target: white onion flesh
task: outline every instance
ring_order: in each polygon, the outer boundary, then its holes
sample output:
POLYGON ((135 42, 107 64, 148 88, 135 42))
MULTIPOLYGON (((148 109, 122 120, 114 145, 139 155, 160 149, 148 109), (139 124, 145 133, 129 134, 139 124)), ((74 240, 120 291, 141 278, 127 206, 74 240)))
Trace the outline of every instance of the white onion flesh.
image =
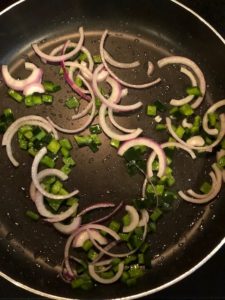
MULTIPOLYGON (((194 95, 189 95, 181 99, 172 99, 170 100, 170 104, 174 106, 181 106, 190 102, 194 99, 194 95)), ((183 67, 181 67, 180 72, 186 75, 190 79, 192 87, 193 87, 197 86, 197 82, 192 72, 187 69, 183 67)))
POLYGON ((34 65, 34 64, 27 62, 25 64, 25 69, 30 70, 33 72, 25 79, 21 80, 13 78, 10 73, 7 65, 2 65, 2 75, 5 82, 7 86, 17 91, 23 91, 26 86, 31 84, 34 83, 40 83, 42 79, 43 71, 39 68, 34 65))
POLYGON ((187 119, 188 118, 184 118, 182 121, 182 127, 186 128, 190 128, 194 125, 193 124, 188 122, 187 119))
POLYGON ((139 215, 137 211, 133 206, 127 205, 126 204, 125 209, 128 213, 130 217, 130 221, 131 220, 129 225, 125 226, 123 226, 123 232, 126 233, 133 231, 138 225, 139 223, 139 215))
POLYGON ((121 261, 118 265, 118 270, 116 274, 111 278, 109 279, 105 279, 101 277, 97 274, 95 270, 95 266, 91 264, 88 265, 88 268, 90 276, 98 282, 104 284, 111 284, 117 281, 122 275, 124 268, 124 263, 122 262, 121 261))
POLYGON ((33 49, 38 56, 45 60, 49 62, 60 62, 69 59, 78 53, 81 49, 83 45, 84 39, 84 34, 83 27, 80 27, 79 30, 80 37, 79 42, 78 41, 76 48, 69 52, 69 53, 57 56, 55 55, 49 55, 43 52, 36 43, 32 44, 33 49))
POLYGON ((225 106, 225 99, 220 101, 219 101, 211 105, 209 109, 206 112, 203 117, 202 125, 205 132, 209 134, 210 135, 217 135, 218 133, 218 129, 214 128, 209 128, 208 125, 208 115, 209 113, 213 113, 218 109, 223 106, 225 106))
POLYGON ((224 155, 225 157, 225 150, 223 149, 219 149, 221 150, 217 151, 216 156, 217 161, 219 161, 224 155))
POLYGON ((139 61, 135 61, 130 63, 124 63, 116 61, 105 49, 104 52, 104 56, 106 61, 111 65, 118 68, 125 69, 134 68, 140 66, 140 62, 139 61))
POLYGON ((149 76, 151 76, 154 71, 154 64, 150 61, 148 61, 148 65, 147 74, 149 76))
POLYGON ((138 89, 142 89, 150 87, 160 82, 161 80, 162 79, 158 78, 155 80, 154 81, 143 84, 131 84, 122 80, 117 76, 114 73, 108 66, 105 58, 104 47, 105 40, 108 34, 108 30, 105 30, 101 38, 100 45, 100 53, 103 64, 105 68, 114 79, 121 84, 126 87, 128 87, 138 89))
MULTIPOLYGON (((62 200, 70 198, 74 196, 80 192, 77 190, 72 191, 74 192, 69 193, 66 195, 55 195, 44 190, 38 179, 38 170, 39 164, 42 158, 46 155, 47 151, 46 147, 43 147, 36 155, 33 161, 31 171, 31 176, 34 184, 37 190, 44 196, 48 198, 58 200, 62 200)), ((65 180, 69 177, 63 173, 63 172, 59 170, 62 174, 62 179, 64 175, 65 177, 63 178, 67 178, 65 180)))
POLYGON ((91 235, 93 239, 99 243, 101 245, 106 245, 108 243, 106 238, 101 235, 97 230, 93 229, 88 229, 90 230, 85 230, 81 232, 78 236, 76 236, 73 242, 73 247, 78 248, 83 246, 86 241, 90 239, 90 235, 91 235))
MULTIPOLYGON (((163 176, 165 172, 166 164, 166 157, 164 152, 160 145, 158 144, 154 141, 150 139, 146 138, 136 138, 136 139, 129 141, 125 142, 119 149, 118 151, 118 155, 123 156, 127 150, 135 146, 142 146, 140 145, 146 146, 153 150, 157 155, 159 160, 159 169, 157 175, 159 178, 163 176)), ((151 173, 147 168, 147 174, 149 178, 153 175, 151 173)))
POLYGON ((197 65, 196 63, 189 59, 185 57, 179 56, 170 56, 172 57, 167 57, 162 59, 158 61, 158 66, 161 68, 169 64, 180 64, 189 67, 193 72, 196 76, 198 80, 199 88, 201 92, 201 96, 198 97, 191 106, 194 109, 196 109, 202 102, 203 101, 206 89, 206 84, 205 80, 204 75, 201 70, 197 65))
POLYGON ((34 82, 36 83, 32 83, 28 85, 26 85, 23 91, 23 94, 26 96, 33 95, 35 93, 39 93, 41 94, 45 92, 45 90, 42 84, 38 82, 34 82))
POLYGON ((191 146, 193 146, 200 147, 205 145, 205 140, 201 137, 203 136, 199 136, 200 135, 196 136, 193 136, 186 140, 186 143, 191 146))
POLYGON ((68 235, 75 231, 81 224, 81 217, 74 217, 71 223, 70 224, 66 224, 66 225, 61 223, 55 222, 57 223, 53 223, 53 226, 60 232, 64 234, 67 234, 68 235))
POLYGON ((148 224, 149 218, 149 214, 147 210, 145 209, 141 209, 141 217, 138 224, 139 227, 142 227, 148 224))

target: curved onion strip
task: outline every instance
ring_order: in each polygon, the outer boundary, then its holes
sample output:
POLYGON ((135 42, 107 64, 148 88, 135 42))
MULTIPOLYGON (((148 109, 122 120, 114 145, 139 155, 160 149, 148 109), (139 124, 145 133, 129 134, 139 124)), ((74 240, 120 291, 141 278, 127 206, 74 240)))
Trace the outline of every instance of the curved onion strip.
POLYGON ((35 83, 31 83, 27 85, 26 85, 23 91, 23 93, 26 97, 27 96, 31 95, 35 93, 44 93, 45 91, 45 90, 42 84, 38 82, 33 82, 35 83))
POLYGON ((104 225, 96 224, 89 223, 89 224, 84 225, 81 227, 85 230, 86 229, 93 229, 100 230, 107 233, 112 236, 116 241, 120 240, 120 237, 116 232, 105 226, 104 225))
POLYGON ((49 55, 43 52, 36 43, 32 44, 33 49, 38 56, 45 60, 49 62, 60 62, 64 60, 70 59, 72 57, 80 51, 84 41, 84 34, 83 27, 80 27, 79 30, 80 37, 79 42, 78 41, 76 48, 69 52, 69 53, 57 56, 53 55, 49 55))
POLYGON ((137 138, 142 132, 142 128, 138 128, 134 131, 130 133, 124 134, 119 134, 113 131, 107 124, 105 119, 107 110, 107 106, 104 104, 102 104, 99 110, 99 123, 102 129, 106 135, 113 139, 115 139, 119 141, 125 141, 137 138))
POLYGON ((102 203, 97 203, 86 208, 81 211, 78 215, 79 216, 81 216, 89 212, 90 211, 101 208, 104 208, 115 207, 115 204, 110 202, 100 202, 102 203))
MULTIPOLYGON (((181 106, 190 102, 194 99, 194 95, 189 95, 181 99, 172 99, 170 100, 170 104, 174 106, 181 106)), ((197 86, 197 82, 192 72, 185 68, 186 67, 181 67, 180 72, 186 75, 190 80, 193 87, 196 86, 197 86)))
POLYGON ((200 147, 189 145, 186 142, 179 138, 175 132, 172 127, 172 123, 170 118, 168 117, 166 117, 166 123, 168 130, 174 139, 178 141, 180 143, 186 146, 190 149, 204 151, 212 151, 213 148, 220 143, 220 142, 223 138, 225 134, 225 114, 221 114, 220 117, 221 128, 216 140, 210 145, 200 147))
POLYGON ((126 204, 125 209, 128 213, 130 217, 130 224, 126 226, 123 226, 123 232, 127 233, 132 231, 138 226, 139 222, 139 216, 137 211, 133 206, 127 205, 126 204))
POLYGON ((114 260, 112 259, 106 259, 101 261, 95 262, 90 263, 90 265, 94 265, 95 267, 99 266, 103 266, 111 264, 111 262, 114 260))
MULTIPOLYGON (((118 244, 118 241, 113 241, 111 242, 105 247, 104 248, 105 251, 108 251, 114 247, 118 244)), ((93 260, 92 264, 94 264, 100 260, 105 254, 102 252, 100 252, 97 257, 93 260)))
POLYGON ((146 195, 146 189, 148 182, 147 178, 145 178, 145 179, 142 186, 142 198, 144 199, 146 195))
POLYGON ((151 76, 154 71, 154 64, 150 61, 148 61, 148 65, 147 74, 149 76, 151 76))
POLYGON ((93 229, 88 230, 88 229, 81 232, 80 233, 80 234, 76 236, 73 242, 73 247, 77 247, 75 248, 82 247, 84 243, 84 242, 90 239, 90 235, 95 240, 101 245, 106 245, 107 243, 107 239, 100 234, 97 230, 93 229))
POLYGON ((212 200, 217 196, 220 191, 222 184, 222 173, 220 169, 214 164, 213 166, 214 170, 216 173, 217 180, 215 181, 211 191, 207 194, 206 194, 204 198, 195 198, 187 195, 182 191, 177 192, 182 199, 192 203, 199 204, 203 204, 207 203, 212 200))
POLYGON ((50 118, 51 117, 47 117, 48 120, 54 128, 61 132, 71 134, 77 133, 82 131, 87 128, 92 121, 95 116, 96 109, 95 102, 95 98, 92 90, 90 85, 89 84, 80 74, 79 76, 85 84, 89 90, 91 95, 92 110, 90 115, 86 121, 81 127, 74 129, 67 129, 63 127, 61 127, 54 123, 50 118))
POLYGON ((210 172, 209 175, 211 178, 212 182, 212 186, 210 191, 206 194, 200 194, 195 192, 191 189, 189 189, 185 192, 188 192, 186 193, 193 197, 199 199, 203 199, 207 196, 211 194, 214 190, 214 187, 217 183, 217 178, 214 172, 210 172))
POLYGON ((57 215, 54 216, 56 217, 52 217, 50 218, 44 220, 46 221, 52 223, 60 222, 66 219, 76 213, 78 205, 79 204, 75 203, 65 211, 57 215))
POLYGON ((54 223, 53 225, 56 229, 64 234, 70 234, 76 230, 77 229, 78 229, 81 224, 81 217, 76 216, 76 218, 75 216, 70 224, 65 224, 67 225, 60 223, 54 223))
POLYGON ((113 100, 112 101, 108 101, 102 94, 98 86, 98 80, 97 82, 98 74, 103 70, 104 66, 105 65, 101 64, 95 70, 93 75, 93 79, 92 84, 95 95, 99 98, 101 102, 103 102, 106 106, 118 111, 129 111, 134 110, 142 106, 142 102, 140 102, 140 101, 134 104, 130 105, 122 105, 116 104, 121 97, 121 87, 119 83, 115 81, 114 80, 114 86, 112 86, 112 83, 113 81, 109 78, 107 78, 107 81, 112 87, 112 91, 111 95, 113 100))
POLYGON ((8 67, 7 65, 2 65, 2 75, 5 82, 7 86, 15 90, 19 91, 23 91, 26 86, 32 83, 40 83, 42 79, 43 71, 39 68, 34 65, 34 64, 27 62, 25 62, 25 69, 29 70, 33 71, 32 72, 26 79, 20 80, 13 78, 9 72, 8 67))
MULTIPOLYGON (((146 138, 136 138, 136 139, 129 141, 125 142, 119 149, 118 151, 118 155, 123 156, 128 149, 135 146, 139 146, 143 145, 148 147, 153 150, 157 154, 159 161, 159 169, 157 175, 158 177, 162 177, 164 174, 166 166, 166 157, 164 152, 160 145, 158 144, 154 141, 150 139, 146 138)), ((151 174, 148 174, 148 169, 147 171, 148 177, 151 177, 151 174)))
MULTIPOLYGON (((161 148, 164 149, 168 147, 174 147, 182 149, 189 153, 193 160, 194 159, 196 158, 195 152, 190 149, 186 146, 182 144, 175 142, 167 142, 162 144, 161 143, 161 148)), ((153 175, 152 165, 156 157, 156 153, 154 152, 152 152, 149 157, 147 161, 147 168, 149 176, 152 177, 153 175)))
POLYGON ((134 68, 140 66, 140 62, 139 61, 135 61, 130 63, 124 63, 116 61, 105 49, 104 52, 104 56, 106 61, 111 65, 118 68, 125 69, 134 68))
MULTIPOLYGON (((39 191, 44 196, 51 199, 60 200, 66 199, 70 198, 79 193, 79 191, 77 190, 72 191, 74 192, 69 193, 66 195, 55 195, 44 190, 44 189, 41 185, 38 179, 38 170, 39 164, 41 160, 47 152, 47 151, 46 147, 43 147, 36 155, 33 161, 31 170, 31 174, 33 182, 35 186, 39 191)), ((65 175, 64 173, 60 171, 63 175, 65 175)), ((68 176, 64 177, 67 178, 68 178, 68 176)))
POLYGON ((94 223, 102 223, 102 222, 107 220, 114 215, 115 215, 118 210, 122 207, 123 203, 123 202, 124 201, 120 202, 118 206, 116 206, 114 210, 110 213, 107 215, 96 220, 89 222, 93 224, 94 223))
POLYGON ((193 124, 188 122, 187 119, 188 118, 184 118, 182 121, 182 127, 186 128, 190 128, 194 125, 193 124))
POLYGON ((68 74, 71 81, 74 81, 73 76, 74 72, 77 68, 83 72, 84 74, 85 72, 85 78, 86 76, 89 81, 93 80, 92 79, 92 74, 90 70, 86 67, 86 65, 78 63, 77 61, 72 62, 70 61, 66 61, 68 62, 64 62, 64 64, 66 67, 70 67, 68 74))
POLYGON ((223 170, 222 173, 223 180, 225 183, 225 170, 223 170))
POLYGON ((138 226, 141 227, 145 226, 148 222, 149 220, 149 214, 147 210, 145 209, 141 209, 141 219, 139 221, 138 226))
POLYGON ((121 276, 123 272, 124 268, 124 263, 122 262, 121 261, 118 265, 118 270, 116 274, 111 278, 109 279, 105 279, 101 277, 97 274, 95 270, 95 266, 91 264, 88 265, 88 268, 90 276, 98 282, 102 283, 103 284, 111 284, 117 281, 121 276))
POLYGON ((203 128, 207 134, 208 133, 210 135, 217 135, 218 133, 218 129, 214 128, 213 129, 208 127, 208 115, 209 113, 213 113, 218 109, 223 106, 225 106, 225 99, 220 101, 219 101, 210 106, 210 107, 206 112, 203 117, 203 121, 202 122, 203 128))
POLYGON ((87 115, 88 113, 91 109, 93 105, 93 104, 91 101, 81 112, 76 114, 71 117, 72 120, 77 120, 87 115))
POLYGON ((131 133, 135 131, 135 129, 128 129, 119 125, 115 119, 113 113, 113 111, 110 107, 108 110, 108 116, 111 123, 118 129, 123 132, 127 133, 131 133))
MULTIPOLYGON (((19 119, 13 123, 12 126, 12 127, 10 126, 7 130, 3 138, 2 144, 4 142, 5 147, 6 145, 6 152, 9 159, 14 166, 17 167, 19 166, 19 162, 14 158, 12 151, 12 145, 11 145, 13 137, 19 128, 24 125, 38 126, 44 129, 48 132, 49 132, 53 131, 51 125, 46 125, 46 124, 39 121, 32 120, 32 121, 23 121, 18 122, 20 119, 19 119), (13 126, 15 125, 14 123, 17 122, 17 124, 16 125, 18 126, 13 126)), ((57 136, 58 138, 58 135, 57 136)))
POLYGON ((186 140, 187 145, 193 146, 200 147, 205 145, 205 140, 201 137, 203 136, 197 135, 199 136, 193 136, 186 140))
POLYGON ((185 57, 179 56, 170 56, 172 57, 167 57, 162 59, 158 61, 158 65, 160 68, 165 66, 169 64, 181 64, 186 66, 190 68, 196 76, 199 82, 199 87, 202 95, 198 97, 195 101, 191 106, 194 109, 198 107, 201 103, 203 101, 206 89, 206 84, 205 80, 204 75, 201 70, 197 65, 196 63, 189 59, 185 57))
POLYGON ((35 202, 36 198, 36 193, 37 191, 32 181, 30 185, 29 194, 30 196, 32 201, 35 202))
MULTIPOLYGON (((88 62, 88 69, 92 72, 94 67, 94 63, 90 52, 86 47, 82 46, 80 50, 82 52, 86 55, 88 62)), ((53 49, 50 54, 51 55, 55 56, 57 54, 63 51, 65 44, 66 43, 62 44, 53 49)), ((78 44, 70 41, 67 43, 67 47, 72 47, 76 48, 78 44)))
POLYGON ((217 151, 216 156, 217 163, 220 159, 221 158, 224 156, 225 156, 225 150, 224 149, 219 149, 221 150, 217 151))
POLYGON ((126 82, 122 80, 114 74, 114 73, 108 66, 105 58, 104 47, 105 40, 108 34, 108 30, 105 30, 101 38, 100 45, 100 53, 103 64, 105 68, 114 79, 118 82, 124 86, 137 89, 142 89, 150 87, 160 82, 161 80, 162 79, 158 78, 154 81, 143 84, 131 84, 126 82))

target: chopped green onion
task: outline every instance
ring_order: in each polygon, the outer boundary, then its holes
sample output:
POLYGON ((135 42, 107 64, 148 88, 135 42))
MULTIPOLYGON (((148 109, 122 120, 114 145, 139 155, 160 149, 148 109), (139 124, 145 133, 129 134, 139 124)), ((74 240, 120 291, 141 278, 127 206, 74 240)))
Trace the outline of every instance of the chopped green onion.
POLYGON ((128 241, 130 237, 131 234, 127 233, 119 233, 120 239, 124 241, 128 241))
POLYGON ((131 264, 133 262, 137 261, 137 256, 133 255, 130 255, 126 257, 124 261, 124 264, 127 265, 131 264))
POLYGON ((60 145, 59 141, 58 141, 54 139, 50 140, 52 141, 47 145, 47 148, 51 153, 56 154, 57 154, 60 149, 61 145, 60 145))
POLYGON ((124 226, 128 226, 130 224, 131 220, 130 216, 131 215, 128 214, 124 215, 122 219, 123 223, 124 226))
POLYGON ((39 94, 36 93, 32 95, 32 99, 33 105, 39 105, 43 103, 42 98, 43 97, 39 94))
POLYGON ((70 167, 73 166, 77 165, 76 164, 76 163, 73 159, 72 157, 64 157, 63 160, 64 164, 70 167))
MULTIPOLYGON (((41 159, 41 163, 46 166, 50 168, 54 168, 55 166, 55 162, 52 158, 47 155, 46 155, 41 159)), ((30 147, 28 151, 32 156, 34 153, 34 157, 36 155, 37 151, 37 150, 31 148, 30 147)))
POLYGON ((193 86, 195 87, 189 87, 186 89, 186 93, 189 95, 193 95, 197 97, 202 96, 202 94, 199 87, 197 86, 193 86))
POLYGON ((210 126, 215 127, 218 120, 218 114, 214 113, 210 113, 207 115, 210 126))
POLYGON ((97 258, 98 254, 95 250, 91 249, 88 251, 88 252, 87 256, 89 260, 93 261, 94 260, 97 258))
POLYGON ((157 112, 157 109, 155 105, 148 105, 147 108, 147 115, 150 116, 156 116, 157 112))
POLYGON ((212 187, 211 184, 207 183, 209 182, 205 182, 201 185, 200 190, 203 194, 208 194, 210 191, 212 187))
POLYGON ((72 168, 67 165, 63 165, 60 170, 65 174, 68 175, 70 174, 72 170, 70 169, 72 168))
POLYGON ((93 55, 93 60, 95 64, 99 64, 102 63, 102 60, 100 55, 93 55))
POLYGON ((59 192, 63 186, 63 184, 58 180, 57 179, 53 185, 52 185, 51 189, 51 193, 55 194, 55 195, 59 193, 59 192))
POLYGON ((75 81, 75 83, 78 87, 82 87, 83 83, 82 79, 80 77, 76 77, 74 83, 75 81))
POLYGON ((135 265, 131 265, 129 270, 128 271, 129 276, 132 278, 136 278, 140 277, 144 275, 144 270, 138 265, 140 264, 133 264, 135 265))
POLYGON ((80 103, 78 99, 74 96, 69 98, 68 98, 65 103, 65 106, 70 109, 79 108, 80 103))
POLYGON ((218 161, 217 163, 219 167, 224 168, 225 166, 225 156, 222 156, 218 161))
POLYGON ((156 222, 162 214, 162 212, 159 208, 155 208, 151 215, 150 214, 150 219, 154 222, 156 222))
POLYGON ((42 83, 46 92, 51 92, 49 93, 53 92, 52 93, 59 91, 61 89, 60 85, 58 85, 54 83, 51 81, 45 81, 42 83))
POLYGON ((80 63, 81 62, 87 60, 87 54, 85 53, 80 53, 77 59, 80 63))
POLYGON ((109 225, 109 228, 116 232, 118 232, 121 226, 122 225, 118 222, 114 220, 112 220, 109 225))
POLYGON ((175 133, 176 133, 179 138, 182 138, 185 132, 185 130, 180 124, 176 129, 175 133))
POLYGON ((65 157, 69 157, 70 155, 70 154, 69 150, 63 147, 62 146, 60 150, 64 158, 65 157))
MULTIPOLYGON (((61 206, 63 202, 63 200, 47 199, 47 202, 49 206, 53 211, 57 212, 61 206)), ((46 187, 45 188, 47 191, 46 187)), ((50 192, 50 189, 49 190, 50 192)))
POLYGON ((87 136, 75 135, 74 138, 76 142, 79 147, 87 146, 91 144, 92 140, 91 136, 87 136))
POLYGON ((102 130, 100 125, 98 124, 94 124, 90 126, 89 129, 90 133, 93 134, 98 134, 102 133, 102 130))
POLYGON ((115 148, 118 149, 120 145, 120 141, 119 141, 115 139, 111 139, 110 145, 115 148))
POLYGON ((27 210, 26 212, 26 216, 35 221, 39 220, 40 216, 36 213, 30 210, 27 210))
POLYGON ((166 129, 168 127, 164 124, 156 124, 156 128, 155 126, 156 130, 161 131, 166 129))
POLYGON ((161 112, 165 112, 167 110, 167 106, 160 101, 159 100, 155 100, 157 101, 154 101, 154 105, 156 106, 157 111, 161 112))
POLYGON ((62 147, 68 149, 66 150, 71 150, 72 149, 72 145, 70 141, 71 140, 69 140, 65 138, 60 140, 59 141, 59 142, 61 146, 62 147))
POLYGON ((11 89, 8 90, 8 95, 13 99, 18 102, 22 102, 24 98, 21 94, 11 89))
POLYGON ((193 114, 194 112, 193 110, 189 104, 185 104, 179 108, 179 110, 182 115, 189 116, 193 114))
POLYGON ((43 103, 47 103, 48 104, 53 102, 53 96, 48 94, 42 94, 42 99, 43 103))
POLYGON ((86 250, 86 252, 90 250, 93 246, 92 242, 88 239, 88 240, 85 241, 82 247, 84 250, 85 252, 86 250))

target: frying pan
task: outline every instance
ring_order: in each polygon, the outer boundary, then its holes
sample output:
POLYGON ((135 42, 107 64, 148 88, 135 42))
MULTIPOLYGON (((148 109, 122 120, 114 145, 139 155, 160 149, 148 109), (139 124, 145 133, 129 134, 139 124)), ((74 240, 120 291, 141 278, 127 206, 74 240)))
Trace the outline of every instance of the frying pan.
MULTIPOLYGON (((136 286, 127 288, 119 283, 106 287, 96 288, 91 291, 74 291, 57 277, 56 267, 61 263, 65 238, 42 222, 35 223, 24 217, 26 209, 34 209, 28 195, 28 189, 30 182, 30 169, 31 159, 17 149, 16 154, 22 165, 16 170, 9 164, 5 152, 1 149, 1 173, 0 184, 2 188, 1 195, 0 227, 1 275, 31 292, 51 298, 80 299, 136 298, 156 292, 182 279, 195 270, 214 254, 224 243, 224 230, 223 222, 225 215, 224 188, 216 201, 204 206, 196 206, 179 201, 173 211, 165 215, 159 222, 157 233, 149 238, 153 260, 153 268, 136 286)), ((138 1, 108 2, 100 0, 96 3, 90 1, 54 0, 54 7, 51 1, 44 1, 41 6, 38 0, 23 1, 0 17, 1 33, 3 43, 0 50, 0 63, 8 63, 19 74, 23 75, 22 64, 26 58, 40 65, 40 62, 31 51, 30 44, 34 41, 43 41, 47 49, 57 43, 61 38, 76 37, 77 28, 83 25, 87 34, 87 46, 96 54, 98 42, 102 32, 106 27, 112 33, 106 44, 112 54, 124 60, 132 60, 137 57, 144 61, 151 59, 155 61, 162 57, 175 54, 187 56, 195 61, 204 72, 208 85, 207 93, 202 108, 202 112, 215 101, 223 98, 225 94, 224 81, 224 42, 212 28, 174 1, 138 1), (9 36, 9 27, 13 29, 9 36)), ((129 177, 115 151, 107 145, 107 139, 102 135, 103 145, 95 156, 87 149, 78 150, 74 155, 77 161, 77 167, 71 178, 69 187, 77 186, 80 190, 82 199, 81 208, 95 201, 108 198, 116 203, 122 199, 127 202, 139 194, 142 181, 141 176, 129 177)), ((210 165, 210 157, 200 159, 194 163, 181 153, 176 156, 174 163, 177 186, 188 187, 190 177, 193 188, 197 188, 207 173, 210 165)), ((173 96, 180 95, 182 91, 176 70, 169 69, 160 74, 164 79, 162 84, 148 91, 132 92, 129 101, 133 102, 140 98, 146 104, 157 98, 166 103, 173 96)), ((156 135, 149 121, 144 118, 144 111, 139 111, 136 115, 118 119, 127 126, 136 125, 143 127, 146 134, 161 142, 161 136, 156 135)), ((53 108, 37 107, 31 112, 45 116, 50 114, 63 124, 66 118, 65 111, 62 119, 62 104, 58 100, 53 108)), ((26 108, 9 101, 6 95, 7 90, 2 83, 0 89, 1 109, 10 105, 17 117, 30 113, 26 108)), ((145 78, 142 71, 136 74, 121 74, 131 80, 136 76, 141 83, 145 78)), ((48 68, 45 76, 55 81, 59 80, 53 70, 48 68)), ((68 92, 63 90, 58 98, 64 99, 68 92)))

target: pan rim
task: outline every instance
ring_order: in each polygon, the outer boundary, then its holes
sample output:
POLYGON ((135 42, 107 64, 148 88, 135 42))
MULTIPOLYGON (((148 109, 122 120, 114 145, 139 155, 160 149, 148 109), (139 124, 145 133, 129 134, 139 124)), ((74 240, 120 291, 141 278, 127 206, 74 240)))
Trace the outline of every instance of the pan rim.
MULTIPOLYGON (((177 277, 164 284, 147 291, 143 292, 134 295, 123 297, 110 299, 113 300, 130 300, 139 298, 154 294, 167 288, 175 284, 184 279, 193 273, 206 263, 210 259, 218 252, 220 248, 225 245, 225 236, 217 245, 214 249, 193 267, 177 277)), ((61 297, 38 290, 28 286, 16 280, 4 273, 0 271, 0 276, 6 280, 14 285, 27 291, 42 297, 46 297, 50 299, 69 300, 80 300, 78 299, 65 297, 61 297)), ((193 10, 184 4, 176 0, 171 0, 169 1, 179 6, 195 17, 213 32, 225 46, 225 38, 207 21, 201 16, 193 10)), ((27 1, 25 0, 19 0, 4 9, 0 13, 0 17, 9 11, 21 4, 27 1)))

